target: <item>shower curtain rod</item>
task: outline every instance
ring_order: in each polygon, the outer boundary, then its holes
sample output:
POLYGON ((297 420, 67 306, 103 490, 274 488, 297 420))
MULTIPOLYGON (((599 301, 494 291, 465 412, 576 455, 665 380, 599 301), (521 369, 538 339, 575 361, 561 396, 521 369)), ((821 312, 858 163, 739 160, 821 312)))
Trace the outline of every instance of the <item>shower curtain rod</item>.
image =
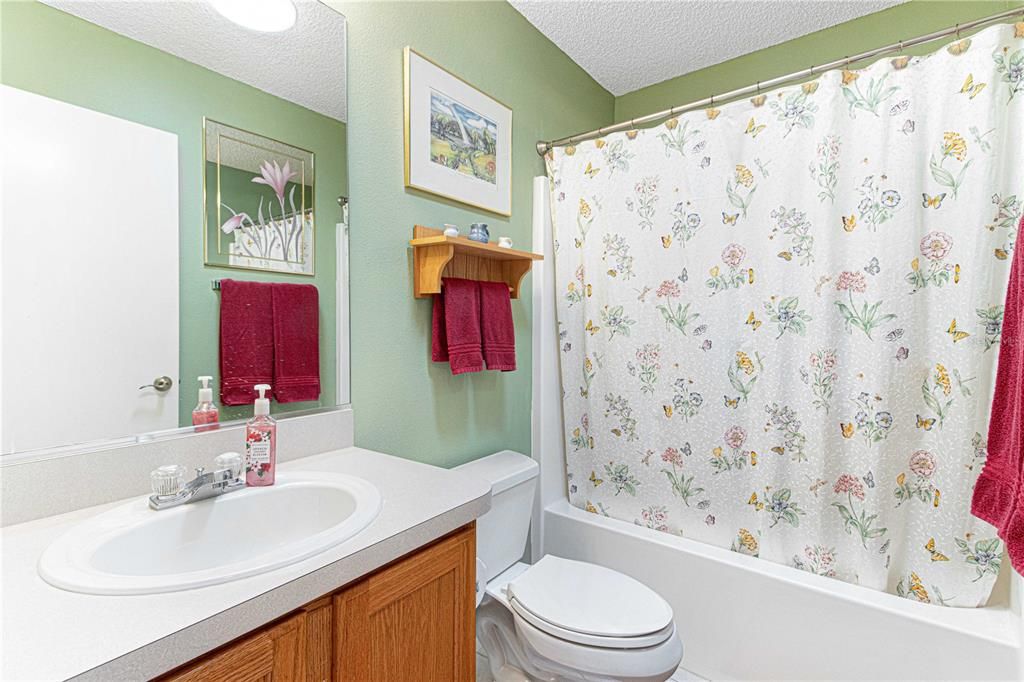
POLYGON ((536 147, 538 154, 543 156, 554 147, 574 144, 585 140, 594 139, 615 132, 629 130, 686 112, 707 107, 749 95, 756 95, 765 90, 794 81, 802 80, 836 68, 894 51, 902 52, 904 49, 952 35, 959 36, 961 32, 970 30, 1019 15, 1024 19, 1024 7, 1019 7, 976 20, 960 24, 928 34, 895 43, 799 71, 707 98, 587 132, 551 141, 538 141, 536 147))

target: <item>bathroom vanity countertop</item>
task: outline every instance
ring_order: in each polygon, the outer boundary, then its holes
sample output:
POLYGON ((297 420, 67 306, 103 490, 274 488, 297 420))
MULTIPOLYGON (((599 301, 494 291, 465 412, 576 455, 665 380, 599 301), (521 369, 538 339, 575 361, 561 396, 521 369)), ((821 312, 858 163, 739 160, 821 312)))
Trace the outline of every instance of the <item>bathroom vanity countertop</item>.
POLYGON ((490 508, 490 484, 463 473, 353 447, 278 464, 280 471, 319 471, 351 474, 376 484, 384 500, 381 512, 367 528, 349 540, 309 559, 259 575, 203 588, 161 594, 134 596, 101 596, 73 593, 53 587, 38 577, 36 566, 41 554, 51 542, 78 523, 125 500, 2 528, 0 535, 2 547, 2 651, 0 657, 0 680, 129 680, 148 679, 172 669, 300 607, 481 516, 490 508))

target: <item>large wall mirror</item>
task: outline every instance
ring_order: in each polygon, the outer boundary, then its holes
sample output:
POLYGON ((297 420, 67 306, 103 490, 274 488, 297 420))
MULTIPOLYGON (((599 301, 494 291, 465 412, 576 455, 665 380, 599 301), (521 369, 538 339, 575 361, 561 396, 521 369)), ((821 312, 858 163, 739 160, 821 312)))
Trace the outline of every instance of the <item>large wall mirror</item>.
POLYGON ((2 309, 2 373, 0 377, 0 452, 5 462, 192 432, 201 376, 208 376, 222 425, 252 415, 252 383, 275 383, 272 413, 281 418, 349 403, 347 298, 346 19, 318 0, 284 0, 263 14, 236 0, 170 0, 140 3, 117 0, 33 0, 4 4, 2 84, 2 309))

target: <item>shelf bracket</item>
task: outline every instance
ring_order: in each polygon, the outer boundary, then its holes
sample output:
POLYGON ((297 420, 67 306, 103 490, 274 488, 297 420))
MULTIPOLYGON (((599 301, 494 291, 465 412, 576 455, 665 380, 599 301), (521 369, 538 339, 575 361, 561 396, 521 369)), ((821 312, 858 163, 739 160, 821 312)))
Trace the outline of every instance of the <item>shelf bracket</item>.
POLYGON ((414 248, 414 292, 415 298, 422 298, 441 293, 441 279, 445 269, 455 254, 454 247, 449 244, 443 243, 418 247, 414 248))

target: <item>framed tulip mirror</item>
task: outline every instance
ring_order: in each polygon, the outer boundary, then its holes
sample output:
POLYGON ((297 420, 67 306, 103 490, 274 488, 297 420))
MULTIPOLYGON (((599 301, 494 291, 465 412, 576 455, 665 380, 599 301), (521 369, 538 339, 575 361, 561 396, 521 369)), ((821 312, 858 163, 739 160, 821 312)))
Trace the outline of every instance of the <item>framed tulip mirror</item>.
POLYGON ((209 119, 204 119, 204 193, 205 209, 204 233, 205 261, 208 265, 314 276, 315 236, 314 202, 315 176, 313 152, 252 132, 209 119))

